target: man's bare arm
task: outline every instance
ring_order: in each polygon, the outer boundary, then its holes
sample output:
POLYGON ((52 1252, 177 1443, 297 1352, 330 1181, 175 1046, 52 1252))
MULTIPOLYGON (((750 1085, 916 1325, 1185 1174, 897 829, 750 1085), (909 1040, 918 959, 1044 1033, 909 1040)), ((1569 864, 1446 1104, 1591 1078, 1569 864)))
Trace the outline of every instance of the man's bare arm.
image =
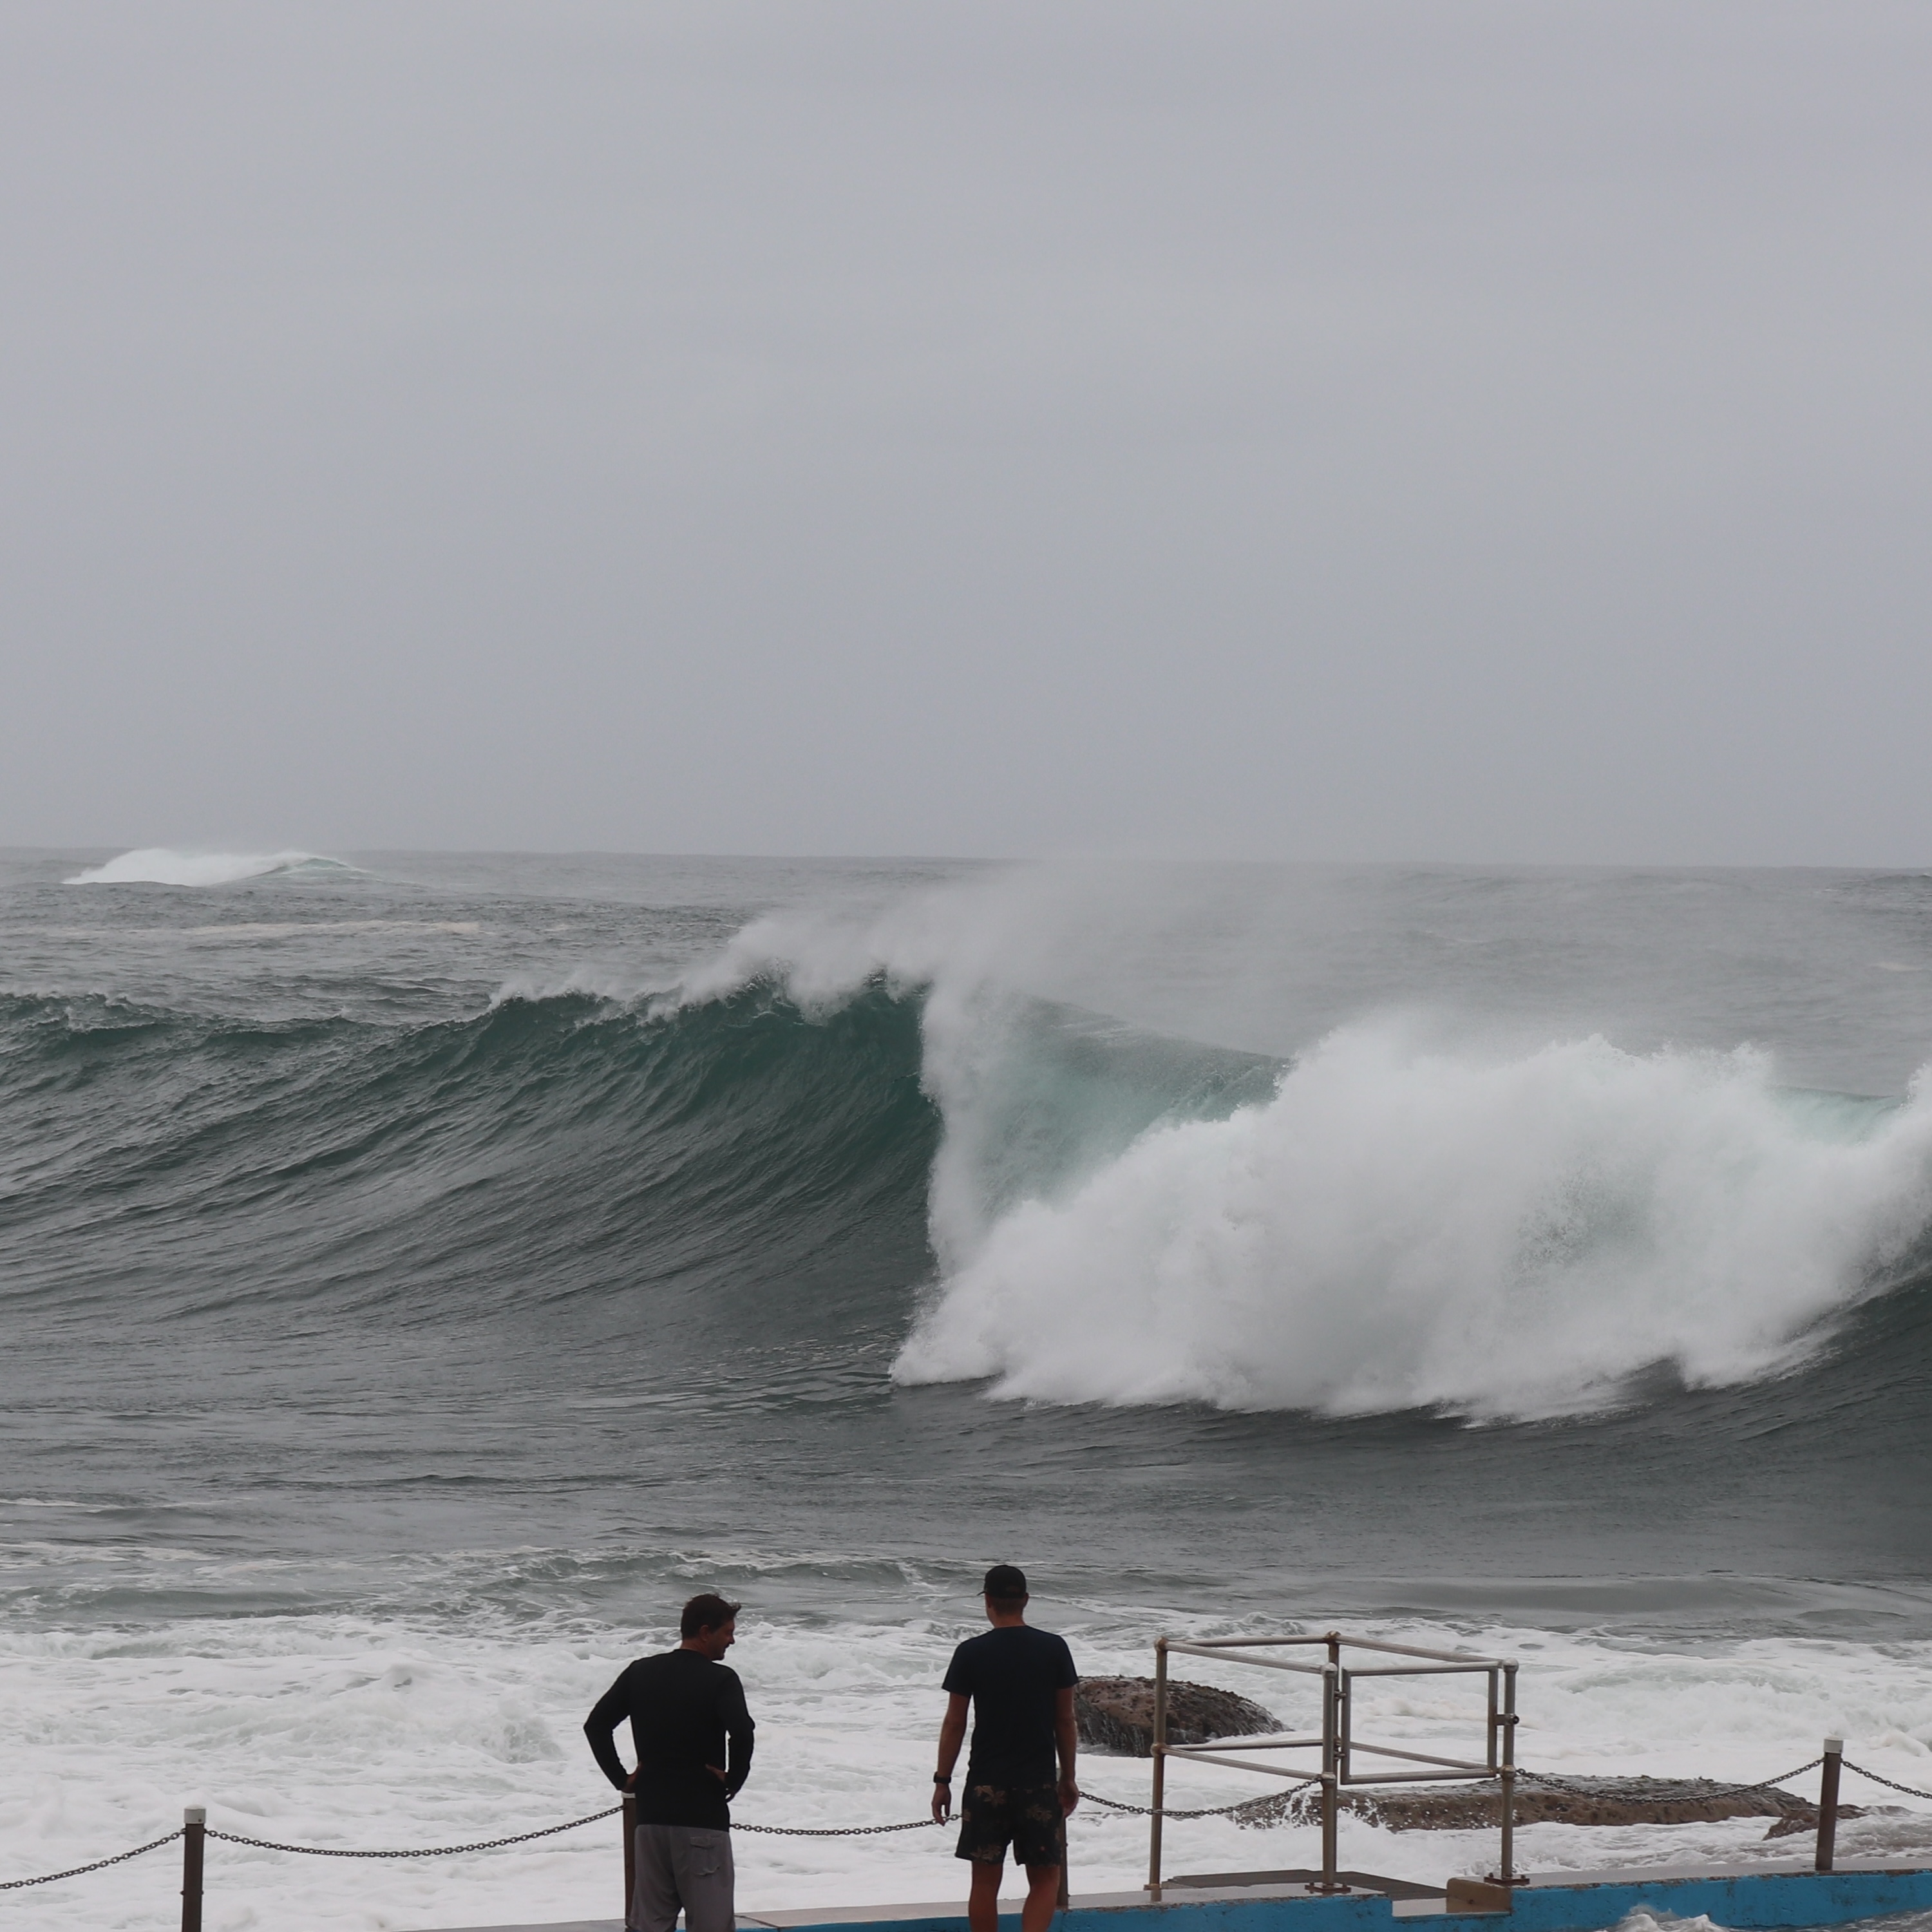
POLYGON ((1059 1793, 1063 1813, 1070 1813, 1078 1804, 1080 1795, 1076 1778, 1077 1728, 1074 1712, 1074 1690, 1066 1687, 1055 1692, 1054 1731, 1059 1765, 1059 1793))
POLYGON ((951 1814, 950 1784, 941 1780, 950 1778, 966 1735, 970 1700, 965 1694, 950 1693, 948 1708, 940 1728, 932 1804, 932 1816, 942 1823, 951 1814))

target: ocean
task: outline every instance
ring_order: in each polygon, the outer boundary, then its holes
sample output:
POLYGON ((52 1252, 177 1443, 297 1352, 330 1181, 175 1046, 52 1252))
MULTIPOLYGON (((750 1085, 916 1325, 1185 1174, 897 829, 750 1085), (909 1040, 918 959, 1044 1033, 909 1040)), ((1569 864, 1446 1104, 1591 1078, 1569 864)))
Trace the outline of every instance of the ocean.
MULTIPOLYGON (((406 1847, 492 1838, 580 1816, 610 1802, 579 1726, 623 1660, 668 1642, 680 1602, 701 1588, 743 1600, 736 1665, 760 1727, 744 1824, 874 1826, 922 1816, 950 1646, 977 1626, 980 1571, 1015 1561, 1087 1672, 1147 1672, 1154 1636, 1339 1628, 1520 1658, 1522 1761, 1546 1772, 1768 1778, 1842 1730, 1855 1763, 1932 1786, 1932 876, 1912 873, 733 860, 603 856, 12 852, 0 855, 0 1880, 70 1865, 158 1836, 197 1802, 220 1830, 320 1846, 406 1847)), ((615 1913, 619 1843, 611 1823, 488 1856, 380 1864, 210 1847, 210 1930, 470 1926, 615 1913)), ((740 1840, 746 1907, 958 1897, 944 1833, 740 1840)), ((0 1902, 20 1924, 155 1929, 178 1922, 173 1850, 0 1902)), ((1680 1828, 1526 1829, 1532 1868, 1788 1855, 1743 1820, 1680 1828)), ((1313 1832, 1202 1820, 1169 1829, 1173 1871, 1310 1863, 1313 1832)), ((1421 1878, 1484 1868, 1484 1834, 1390 1833, 1350 1820, 1343 1863, 1421 1878)), ((1472 1692, 1392 1685, 1357 1726, 1396 1742, 1480 1744, 1472 1692)), ((1138 1882, 1144 1824, 1084 1807, 1070 1828, 1076 1890, 1138 1882)), ((1932 1855, 1932 1808, 1847 1778, 1846 1799, 1895 1806, 1845 1826, 1840 1846, 1932 1855)), ((1176 1777, 1172 1802, 1213 1806, 1272 1788, 1260 1777, 1197 1766, 1176 1777)), ((1231 1665, 1189 1666, 1301 1722, 1300 1694, 1231 1665)), ((1144 1803, 1145 1764, 1090 1757, 1090 1790, 1144 1803)))

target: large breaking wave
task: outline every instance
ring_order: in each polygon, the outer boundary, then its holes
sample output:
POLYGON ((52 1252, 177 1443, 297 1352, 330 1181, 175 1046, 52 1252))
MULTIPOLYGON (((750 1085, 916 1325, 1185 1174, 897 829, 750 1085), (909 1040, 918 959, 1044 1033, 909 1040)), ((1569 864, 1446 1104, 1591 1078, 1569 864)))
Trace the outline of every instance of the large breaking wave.
POLYGON ((1778 1376, 1829 1345, 1839 1316, 1916 1274, 1932 1210, 1932 1082, 1922 1075, 1899 1104, 1790 1089, 1763 1052, 1622 1052, 1596 1036, 1523 1049, 1443 1048, 1395 1018, 1338 1028, 1289 1064, 1194 1049, 1061 1013, 1054 1051, 1042 1052, 1043 1009, 1003 991, 924 919, 897 913, 863 934, 770 924, 743 934, 700 991, 730 983, 732 974, 783 974, 822 1011, 866 972, 922 992, 925 1080, 944 1122, 928 1208, 939 1276, 893 1366, 902 1382, 988 1380, 996 1395, 1060 1402, 1176 1402, 1351 1414, 1427 1407, 1479 1418, 1540 1417, 1613 1406, 1663 1380, 1711 1388, 1778 1376), (1070 1047, 1080 1039, 1109 1058, 1117 1078, 1069 1097, 1070 1047))
POLYGON ((1761 1055, 1627 1054, 1592 1039, 1502 1061, 1412 1050, 1395 1028, 1357 1028, 1328 1038, 1283 1074, 1276 1096, 1220 1120, 1159 1126, 1076 1190, 1015 1205, 960 1262, 898 1359, 906 1380, 994 1377, 998 1393, 1056 1400, 1178 1401, 1348 1412, 1433 1406, 1479 1414, 1538 1415, 1617 1402, 1640 1372, 1664 1367, 1693 1386, 1746 1381, 1786 1368, 1816 1346, 1824 1321, 1898 1270, 1932 1209, 1932 1097, 1921 1087, 1896 1111, 1780 1091, 1761 1055))
POLYGON ((1424 1408, 1486 1419, 1543 1416, 1612 1406, 1665 1382, 1713 1388, 1780 1375, 1829 1346, 1848 1310, 1914 1276, 1932 1207, 1932 1088, 1887 1104, 1789 1090, 1760 1054, 1626 1053, 1591 1038, 1521 1051, 1444 1048, 1390 1020, 1341 1028, 1289 1063, 1166 1038, 1015 991, 907 927, 837 938, 763 926, 677 990, 619 999, 579 990, 507 994, 480 1015, 431 1022, 342 1018, 249 1024, 95 999, 16 995, 0 1004, 0 1282, 16 1309, 126 1321, 316 1306, 404 1328, 548 1310, 555 1334, 597 1342, 648 1332, 658 1357, 740 1346, 733 1337, 818 1337, 906 1383, 986 1380, 994 1394, 1057 1402, 1178 1403, 1344 1414, 1424 1408))

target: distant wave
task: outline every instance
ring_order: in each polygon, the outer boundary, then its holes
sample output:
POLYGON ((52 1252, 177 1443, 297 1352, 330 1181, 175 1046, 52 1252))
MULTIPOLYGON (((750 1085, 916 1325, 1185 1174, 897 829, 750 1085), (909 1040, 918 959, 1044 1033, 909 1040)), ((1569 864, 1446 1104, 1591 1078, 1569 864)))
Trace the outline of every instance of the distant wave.
POLYGON ((162 848, 131 850, 98 866, 86 868, 64 882, 69 884, 152 884, 194 887, 220 885, 274 874, 318 877, 354 874, 360 869, 340 860, 304 851, 284 850, 268 854, 188 850, 162 848))

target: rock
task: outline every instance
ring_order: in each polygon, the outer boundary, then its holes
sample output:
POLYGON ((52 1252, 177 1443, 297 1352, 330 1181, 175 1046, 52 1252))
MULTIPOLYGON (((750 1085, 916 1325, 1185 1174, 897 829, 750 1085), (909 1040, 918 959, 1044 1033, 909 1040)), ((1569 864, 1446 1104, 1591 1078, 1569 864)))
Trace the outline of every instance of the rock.
MULTIPOLYGON (((1820 1822, 1816 1810, 1808 1808, 1800 1811, 1789 1813, 1774 1822, 1765 1834, 1767 1840, 1815 1832, 1820 1822)), ((1840 1821, 1866 1816, 1868 1810, 1880 1812, 1904 1811, 1904 1808, 1886 1807, 1869 1808, 1840 1804, 1836 1814, 1840 1821)))
MULTIPOLYGON (((1096 1677, 1082 1679, 1076 1688, 1073 1702, 1081 1746, 1098 1753, 1144 1758, 1152 1756, 1154 1682, 1151 1678, 1096 1677)), ((1266 1734, 1282 1728, 1273 1713, 1234 1693, 1173 1679, 1168 1684, 1168 1740, 1173 1744, 1202 1744, 1218 1738, 1266 1734)))
MULTIPOLYGON (((1783 1836, 1816 1828, 1816 1810, 1807 1800, 1776 1787, 1737 1786, 1706 1779, 1671 1780, 1643 1778, 1538 1778, 1517 1785, 1514 1820, 1518 1826, 1544 1822, 1594 1826, 1708 1822, 1742 1816, 1767 1816, 1774 1821, 1768 1836, 1783 1836)), ((1348 1789, 1340 1795, 1342 1808, 1390 1830, 1496 1828, 1500 1823, 1500 1785, 1496 1780, 1402 1790, 1348 1789)), ((1318 1815, 1318 1794, 1311 1789, 1259 1798, 1233 1814, 1238 1822, 1251 1826, 1307 1821, 1318 1815)), ((1839 1810, 1843 1819, 1860 1816, 1860 1808, 1845 1806, 1839 1810)))

